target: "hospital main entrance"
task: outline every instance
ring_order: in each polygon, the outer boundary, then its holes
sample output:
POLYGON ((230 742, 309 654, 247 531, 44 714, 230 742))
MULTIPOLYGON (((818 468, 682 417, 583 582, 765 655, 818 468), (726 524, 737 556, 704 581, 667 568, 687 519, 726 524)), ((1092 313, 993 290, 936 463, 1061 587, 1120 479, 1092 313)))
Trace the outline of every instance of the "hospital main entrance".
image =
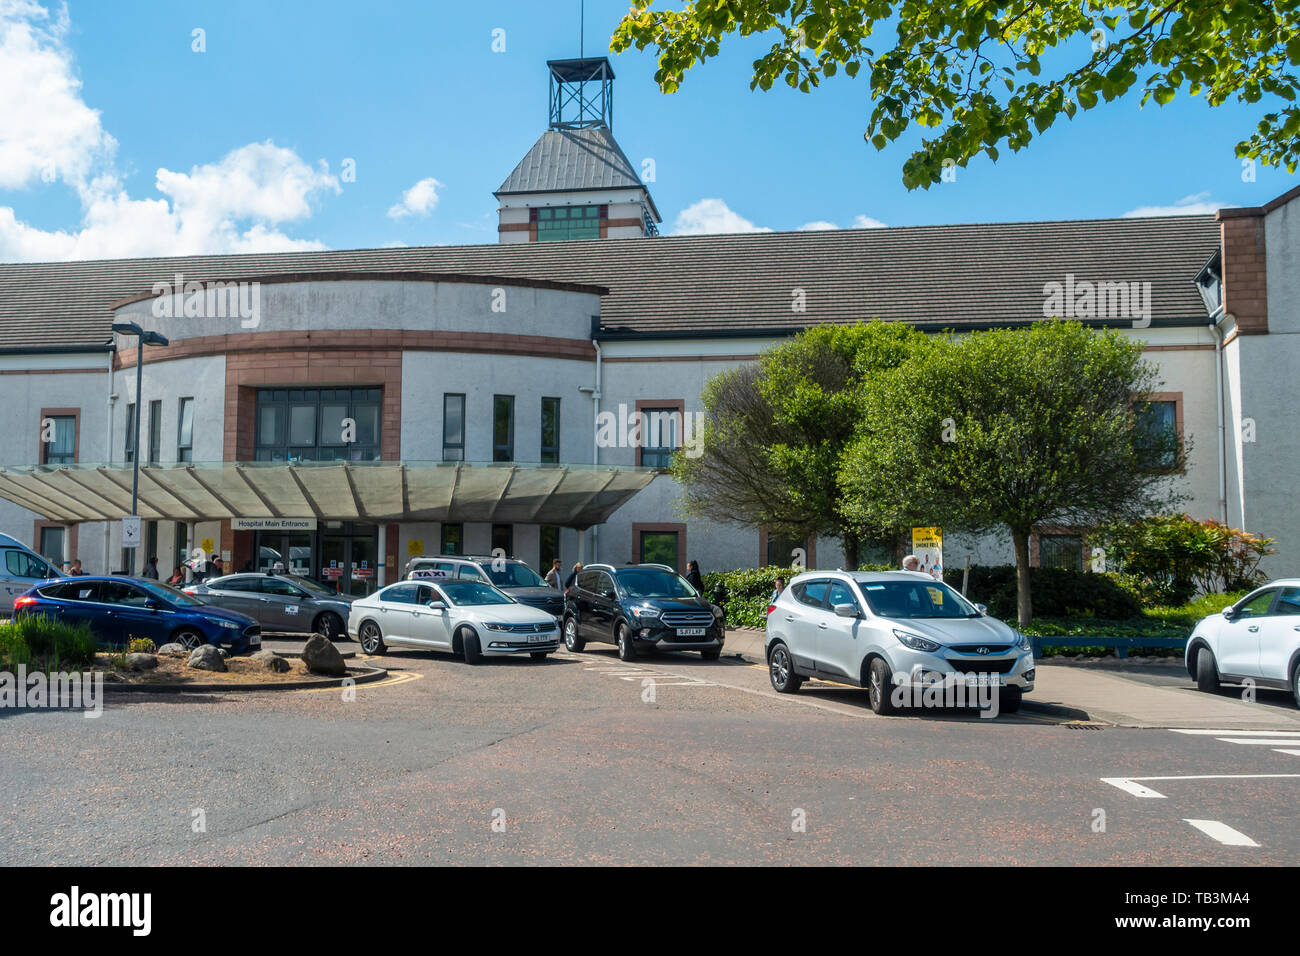
POLYGON ((282 569, 284 573, 310 579, 338 593, 351 596, 362 596, 372 593, 377 586, 378 534, 377 525, 350 522, 322 521, 317 531, 257 531, 254 538, 255 569, 262 572, 282 569))

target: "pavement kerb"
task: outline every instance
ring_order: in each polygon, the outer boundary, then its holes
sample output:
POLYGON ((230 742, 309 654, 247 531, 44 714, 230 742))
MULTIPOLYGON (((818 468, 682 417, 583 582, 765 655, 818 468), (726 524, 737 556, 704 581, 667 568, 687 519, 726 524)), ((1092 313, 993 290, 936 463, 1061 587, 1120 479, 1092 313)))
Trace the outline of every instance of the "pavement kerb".
POLYGON ((117 693, 194 693, 284 691, 340 687, 349 679, 356 685, 375 682, 387 677, 389 672, 385 668, 363 665, 356 665, 363 673, 350 673, 346 676, 312 680, 301 680, 247 684, 217 683, 163 683, 143 684, 104 682, 103 690, 117 693))

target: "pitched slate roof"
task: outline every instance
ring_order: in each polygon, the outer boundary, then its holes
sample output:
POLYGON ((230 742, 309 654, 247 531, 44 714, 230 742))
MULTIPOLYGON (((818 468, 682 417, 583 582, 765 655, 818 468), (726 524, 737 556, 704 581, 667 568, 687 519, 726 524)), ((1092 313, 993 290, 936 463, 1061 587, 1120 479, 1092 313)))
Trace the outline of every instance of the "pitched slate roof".
POLYGON ((938 226, 464 246, 418 247, 0 265, 0 349, 102 344, 110 337, 110 306, 180 272, 188 280, 212 280, 320 272, 391 273, 409 271, 546 280, 603 286, 601 332, 603 336, 771 335, 822 323, 843 323, 874 318, 953 328, 1042 320, 1045 283, 1066 281, 1150 282, 1153 325, 1205 321, 1205 311, 1192 279, 1219 245, 1219 228, 1213 216, 938 226), (794 311, 795 289, 804 290, 805 311, 794 311))
POLYGON ((610 130, 604 126, 578 129, 553 129, 545 131, 494 194, 498 196, 526 193, 637 188, 644 188, 632 165, 614 139, 610 130))

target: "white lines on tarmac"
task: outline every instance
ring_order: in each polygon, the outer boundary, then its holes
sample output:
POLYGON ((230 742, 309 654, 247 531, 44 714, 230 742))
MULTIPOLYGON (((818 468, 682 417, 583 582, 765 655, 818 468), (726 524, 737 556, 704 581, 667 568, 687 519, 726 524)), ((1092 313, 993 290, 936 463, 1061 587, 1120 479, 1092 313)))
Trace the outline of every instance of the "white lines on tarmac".
POLYGON ((1259 847, 1259 844, 1246 835, 1219 821, 1184 818, 1186 822, 1221 844, 1229 846, 1259 847))
POLYGON ((707 681, 687 675, 679 674, 629 665, 599 665, 584 668, 585 672, 616 677, 625 681, 643 683, 650 680, 657 687, 695 687, 716 686, 713 682, 707 681))
POLYGON ((1186 735, 1213 736, 1218 741, 1247 746, 1268 746, 1274 748, 1275 752, 1300 757, 1300 729, 1291 731, 1253 730, 1173 729, 1172 732, 1186 735))
POLYGON ((1190 775, 1099 778, 1104 782, 1139 797, 1164 799, 1165 795, 1151 788, 1144 786, 1142 782, 1153 781, 1216 780, 1275 779, 1300 779, 1300 774, 1219 774, 1217 775, 1190 775))

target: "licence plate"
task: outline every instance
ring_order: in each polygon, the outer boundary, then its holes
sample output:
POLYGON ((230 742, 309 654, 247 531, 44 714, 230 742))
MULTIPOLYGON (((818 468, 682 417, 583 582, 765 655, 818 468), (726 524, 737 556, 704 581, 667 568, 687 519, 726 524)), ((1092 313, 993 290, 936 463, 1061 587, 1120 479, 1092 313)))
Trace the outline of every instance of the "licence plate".
POLYGON ((966 686, 971 687, 998 686, 1005 686, 1005 676, 996 674, 967 674, 965 677, 966 686))
POLYGON ((543 633, 544 634, 532 634, 528 635, 528 643, 546 643, 550 642, 554 639, 552 635, 543 633))
POLYGON ((678 637, 703 637, 706 633, 706 628, 700 627, 694 628, 679 628, 675 630, 678 637))
POLYGON ((255 636, 250 638, 250 646, 260 646, 262 642, 260 636, 255 636))

